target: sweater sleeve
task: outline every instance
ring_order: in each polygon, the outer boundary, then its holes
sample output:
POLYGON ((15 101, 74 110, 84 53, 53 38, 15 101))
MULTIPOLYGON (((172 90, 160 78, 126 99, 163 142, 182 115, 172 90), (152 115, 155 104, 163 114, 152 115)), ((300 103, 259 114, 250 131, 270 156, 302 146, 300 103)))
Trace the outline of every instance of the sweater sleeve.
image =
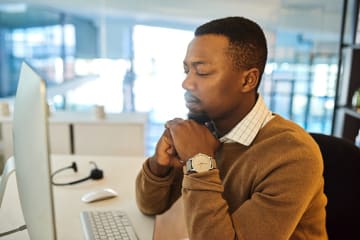
POLYGON ((235 239, 235 232, 233 227, 231 218, 228 212, 228 206, 225 200, 223 199, 222 194, 224 190, 220 178, 218 169, 202 173, 194 173, 190 175, 185 175, 183 181, 183 186, 182 195, 184 206, 185 219, 190 239, 192 240, 211 239, 235 239))
MULTIPOLYGON (((194 240, 201 239, 278 239, 293 239, 296 228, 311 228, 311 224, 318 225, 317 220, 321 222, 324 216, 317 214, 312 215, 324 206, 324 199, 312 202, 317 194, 322 194, 322 167, 318 156, 308 155, 300 148, 278 156, 277 160, 273 158, 271 160, 258 162, 254 170, 256 176, 250 181, 251 176, 235 172, 231 181, 238 186, 238 195, 242 195, 242 182, 248 182, 251 189, 246 200, 233 210, 229 210, 228 202, 233 199, 224 199, 224 188, 217 169, 203 173, 196 173, 184 176, 182 194, 184 205, 184 212, 190 239, 194 240), (305 220, 300 221, 303 217, 305 220)), ((294 239, 305 239, 306 235, 294 239)), ((310 236, 317 236, 312 232, 310 236)), ((237 194, 233 191, 232 196, 237 194)))
POLYGON ((141 170, 138 174, 136 181, 136 199, 138 207, 143 214, 149 215, 153 215, 160 214, 169 209, 172 204, 179 198, 181 189, 181 184, 175 184, 182 181, 182 175, 178 169, 171 169, 169 175, 165 177, 158 177, 151 173, 148 163, 149 159, 147 159, 144 163, 141 170))

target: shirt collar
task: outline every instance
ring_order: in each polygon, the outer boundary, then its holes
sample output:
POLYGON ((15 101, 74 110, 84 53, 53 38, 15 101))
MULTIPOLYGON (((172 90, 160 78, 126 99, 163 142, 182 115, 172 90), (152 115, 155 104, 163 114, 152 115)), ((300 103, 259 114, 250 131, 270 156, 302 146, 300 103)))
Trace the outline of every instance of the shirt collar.
POLYGON ((246 146, 249 146, 253 141, 260 130, 272 117, 272 113, 267 107, 261 95, 259 95, 255 105, 247 115, 229 132, 227 134, 220 138, 220 141, 226 143, 233 142, 237 142, 246 146))

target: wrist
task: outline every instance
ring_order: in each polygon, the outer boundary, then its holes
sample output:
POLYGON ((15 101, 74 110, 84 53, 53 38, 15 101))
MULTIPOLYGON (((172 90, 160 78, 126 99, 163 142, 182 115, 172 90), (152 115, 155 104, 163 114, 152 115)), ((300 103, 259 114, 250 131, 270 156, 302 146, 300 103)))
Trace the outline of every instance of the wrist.
POLYGON ((217 164, 216 165, 216 160, 211 156, 202 153, 198 153, 187 161, 183 168, 183 170, 184 174, 199 173, 209 171, 215 169, 217 164))

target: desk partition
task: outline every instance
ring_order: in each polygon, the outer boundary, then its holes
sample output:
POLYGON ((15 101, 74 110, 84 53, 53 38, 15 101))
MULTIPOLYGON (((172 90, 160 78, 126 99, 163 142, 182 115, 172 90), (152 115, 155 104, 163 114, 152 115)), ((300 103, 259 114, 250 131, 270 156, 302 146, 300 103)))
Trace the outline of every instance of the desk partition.
MULTIPOLYGON (((71 140, 69 124, 65 122, 55 122, 49 124, 49 137, 51 152, 58 154, 71 154, 71 140)), ((2 135, 1 139, 3 148, 3 154, 5 160, 12 156, 13 152, 13 146, 12 123, 12 119, 8 119, 0 123, 2 135)))
MULTIPOLYGON (((107 114, 104 119, 97 119, 94 114, 85 112, 53 112, 49 119, 49 137, 51 153, 56 154, 94 155, 110 155, 145 156, 146 144, 145 144, 148 115, 145 113, 129 113, 107 114)), ((2 147, 1 151, 4 159, 8 159, 13 153, 12 136, 12 116, 7 117, 0 117, 1 136, 0 141, 2 147)))
POLYGON ((100 122, 92 123, 94 122, 73 123, 73 128, 74 136, 73 140, 75 154, 84 155, 120 155, 122 154, 134 156, 144 156, 145 152, 144 125, 136 123, 127 123, 111 122, 113 123, 100 122))

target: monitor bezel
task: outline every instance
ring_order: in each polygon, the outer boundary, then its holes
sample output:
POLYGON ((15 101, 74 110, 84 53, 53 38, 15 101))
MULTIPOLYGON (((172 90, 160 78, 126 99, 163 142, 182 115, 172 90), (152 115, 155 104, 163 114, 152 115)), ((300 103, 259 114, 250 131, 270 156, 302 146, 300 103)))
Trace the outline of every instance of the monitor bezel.
POLYGON ((27 63, 23 62, 21 68, 18 86, 15 98, 14 106, 13 125, 13 138, 15 163, 17 184, 20 202, 23 214, 30 238, 40 240, 56 240, 56 229, 53 190, 51 182, 51 163, 50 154, 46 89, 46 84, 44 79, 27 63))

